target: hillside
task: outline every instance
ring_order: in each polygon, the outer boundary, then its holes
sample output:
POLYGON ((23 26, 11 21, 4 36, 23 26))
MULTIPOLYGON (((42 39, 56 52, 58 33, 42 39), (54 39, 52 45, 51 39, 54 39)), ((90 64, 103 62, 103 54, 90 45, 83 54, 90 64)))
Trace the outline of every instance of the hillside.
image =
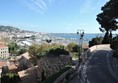
POLYGON ((10 26, 6 26, 0 25, 0 32, 17 32, 15 33, 20 32, 21 33, 26 32, 30 32, 32 31, 22 30, 15 27, 10 26))

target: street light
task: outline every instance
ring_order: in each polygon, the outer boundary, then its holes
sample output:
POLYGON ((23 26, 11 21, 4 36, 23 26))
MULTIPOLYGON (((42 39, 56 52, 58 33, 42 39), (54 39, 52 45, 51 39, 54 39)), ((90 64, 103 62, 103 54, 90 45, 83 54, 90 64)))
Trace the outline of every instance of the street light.
POLYGON ((82 52, 83 54, 82 45, 84 34, 84 30, 77 30, 77 34, 79 35, 79 46, 80 46, 78 59, 79 59, 80 62, 80 56, 82 52))
POLYGON ((48 43, 51 43, 52 40, 50 39, 46 39, 47 44, 48 43))
POLYGON ((48 35, 47 37, 46 35, 45 40, 47 43, 51 43, 52 40, 51 39, 48 35))

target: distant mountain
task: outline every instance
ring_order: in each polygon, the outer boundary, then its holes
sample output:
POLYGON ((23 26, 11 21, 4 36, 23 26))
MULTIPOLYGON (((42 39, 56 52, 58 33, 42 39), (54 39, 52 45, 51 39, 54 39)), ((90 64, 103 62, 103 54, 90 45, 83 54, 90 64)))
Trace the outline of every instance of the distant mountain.
POLYGON ((22 30, 15 27, 10 26, 6 26, 0 25, 0 32, 15 32, 16 33, 21 32, 19 33, 28 32, 34 32, 32 31, 22 30))

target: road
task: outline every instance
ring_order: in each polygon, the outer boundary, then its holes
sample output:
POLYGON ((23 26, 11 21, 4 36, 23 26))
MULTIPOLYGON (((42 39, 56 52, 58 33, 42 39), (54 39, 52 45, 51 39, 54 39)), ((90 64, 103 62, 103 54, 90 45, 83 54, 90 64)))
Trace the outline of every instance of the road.
POLYGON ((113 72, 111 72, 110 67, 111 67, 110 64, 110 58, 112 57, 108 57, 112 55, 111 49, 107 46, 105 47, 103 47, 96 50, 96 51, 90 58, 86 63, 85 65, 81 65, 82 67, 81 71, 78 72, 78 76, 77 76, 72 80, 69 82, 72 83, 118 83, 118 80, 113 76, 113 72), (86 80, 87 79, 89 80, 86 80), (80 82, 79 81, 80 79, 80 82))
POLYGON ((111 56, 111 52, 108 48, 108 51, 106 47, 106 49, 101 48, 100 50, 96 51, 96 52, 88 62, 87 65, 86 73, 87 75, 87 79, 88 79, 90 83, 118 83, 118 81, 113 77, 109 68, 109 64, 110 65, 108 61, 109 61, 108 56, 111 56))

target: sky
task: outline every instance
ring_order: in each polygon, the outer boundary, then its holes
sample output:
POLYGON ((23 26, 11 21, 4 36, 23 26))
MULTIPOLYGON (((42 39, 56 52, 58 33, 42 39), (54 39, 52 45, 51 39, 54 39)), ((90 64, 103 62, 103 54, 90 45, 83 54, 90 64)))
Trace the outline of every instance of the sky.
POLYGON ((100 26, 96 20, 96 15, 100 13, 101 11, 101 7, 109 0, 0 0, 0 25, 13 26, 21 29, 33 31, 39 32, 58 33, 76 33, 78 29, 83 29, 85 33, 100 33, 99 28, 100 26))

